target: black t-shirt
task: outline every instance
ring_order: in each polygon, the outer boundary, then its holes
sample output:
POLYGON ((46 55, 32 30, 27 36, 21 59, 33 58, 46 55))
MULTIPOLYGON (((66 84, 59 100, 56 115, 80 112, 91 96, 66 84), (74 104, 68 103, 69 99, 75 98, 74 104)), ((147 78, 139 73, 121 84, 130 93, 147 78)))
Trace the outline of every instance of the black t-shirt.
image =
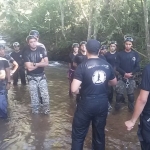
MULTIPOLYGON (((38 48, 34 51, 33 51, 30 49, 25 50, 24 55, 23 53, 24 62, 28 62, 37 63, 41 62, 42 59, 48 56, 47 55, 47 54, 45 49, 41 47, 36 47, 38 48)), ((38 67, 38 68, 32 71, 28 71, 27 69, 27 74, 29 75, 40 74, 44 72, 44 67, 38 67)))
POLYGON ((74 79, 76 79, 80 81, 82 81, 80 93, 83 96, 98 95, 96 96, 103 95, 107 96, 108 92, 108 81, 113 79, 115 78, 114 71, 110 64, 108 63, 104 60, 97 58, 92 58, 85 61, 78 66, 75 72, 74 79))
POLYGON ((116 62, 117 52, 116 52, 113 54, 112 54, 109 52, 108 51, 105 55, 105 57, 108 63, 112 65, 113 68, 117 67, 116 66, 116 62))
POLYGON ((139 71, 140 70, 140 66, 139 65, 140 59, 138 53, 133 50, 132 50, 129 52, 124 51, 118 52, 116 60, 116 69, 120 74, 124 76, 125 73, 133 73, 133 74, 139 71))
POLYGON ((87 59, 87 56, 82 54, 83 53, 80 53, 76 55, 74 59, 74 63, 78 64, 77 65, 77 66, 83 62, 87 59))
POLYGON ((10 55, 6 55, 3 57, 9 61, 9 63, 13 63, 14 61, 14 60, 10 55))
POLYGON ((73 65, 74 60, 76 55, 75 55, 72 53, 70 53, 69 56, 69 62, 71 65, 71 69, 74 70, 75 70, 75 67, 73 65))
POLYGON ((100 54, 98 57, 101 59, 105 60, 106 61, 107 61, 105 57, 105 56, 100 54))
MULTIPOLYGON (((141 89, 147 91, 149 91, 150 93, 150 64, 148 64, 145 68, 142 75, 141 89)), ((146 105, 145 106, 143 112, 150 115, 150 94, 149 94, 146 105)))
POLYGON ((9 65, 8 60, 4 59, 6 58, 0 57, 0 70, 6 70, 4 69, 9 68, 9 65))
POLYGON ((13 52, 9 55, 18 63, 19 66, 24 66, 23 56, 23 52, 21 51, 17 52, 13 52))

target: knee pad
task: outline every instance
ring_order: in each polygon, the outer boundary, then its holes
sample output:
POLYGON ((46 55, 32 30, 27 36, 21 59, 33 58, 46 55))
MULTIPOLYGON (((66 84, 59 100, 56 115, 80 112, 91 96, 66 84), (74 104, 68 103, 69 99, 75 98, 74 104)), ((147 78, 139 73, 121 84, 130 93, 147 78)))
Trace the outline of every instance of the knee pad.
POLYGON ((118 94, 117 92, 116 97, 116 103, 120 103, 121 102, 123 98, 123 94, 118 94))
POLYGON ((129 94, 128 97, 128 101, 132 103, 134 102, 134 94, 129 94))

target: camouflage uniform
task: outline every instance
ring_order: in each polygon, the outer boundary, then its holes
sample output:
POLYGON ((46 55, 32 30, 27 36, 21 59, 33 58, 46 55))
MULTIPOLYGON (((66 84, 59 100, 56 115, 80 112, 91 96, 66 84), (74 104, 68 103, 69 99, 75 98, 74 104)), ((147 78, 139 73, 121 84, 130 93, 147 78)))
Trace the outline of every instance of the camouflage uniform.
POLYGON ((116 103, 115 108, 118 109, 120 108, 120 104, 123 100, 124 102, 124 94, 126 90, 128 97, 128 107, 130 111, 131 109, 131 112, 134 108, 134 94, 133 94, 136 87, 136 83, 134 79, 133 78, 127 79, 122 78, 122 80, 118 80, 118 82, 116 86, 116 93, 117 91, 116 99, 116 103))
POLYGON ((29 87, 31 99, 32 113, 38 113, 42 111, 42 113, 47 114, 49 114, 50 110, 49 103, 49 99, 48 88, 45 73, 44 75, 38 76, 33 76, 35 77, 28 75, 27 74, 27 78, 29 83, 29 87))
POLYGON ((135 92, 134 91, 136 86, 135 80, 133 79, 129 79, 127 83, 127 80, 119 80, 116 86, 116 92, 119 94, 124 94, 126 90, 127 94, 131 94, 135 92))

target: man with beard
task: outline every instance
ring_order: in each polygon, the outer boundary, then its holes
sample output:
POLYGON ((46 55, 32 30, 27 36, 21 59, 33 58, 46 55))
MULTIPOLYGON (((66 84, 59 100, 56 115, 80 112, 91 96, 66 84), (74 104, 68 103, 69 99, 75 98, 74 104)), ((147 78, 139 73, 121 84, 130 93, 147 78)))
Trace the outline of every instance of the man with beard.
POLYGON ((41 105, 42 113, 47 114, 49 114, 50 110, 49 105, 49 97, 47 84, 46 77, 44 71, 44 67, 48 66, 49 63, 48 60, 47 54, 45 49, 39 46, 37 46, 37 39, 35 36, 31 35, 29 35, 26 39, 29 46, 29 49, 26 50, 24 54, 24 59, 25 65, 27 69, 27 77, 29 84, 30 94, 31 98, 32 112, 36 114, 40 112, 40 107, 41 105), (40 97, 39 95, 40 93, 40 97), (41 100, 40 98, 41 96, 41 100))
POLYGON ((105 55, 107 52, 107 46, 106 45, 102 45, 99 52, 99 56, 98 54, 99 58, 100 58, 104 60, 106 60, 105 55))
POLYGON ((124 42, 125 46, 125 50, 120 52, 117 54, 116 63, 116 70, 120 73, 122 78, 119 80, 116 86, 116 100, 115 109, 118 110, 120 109, 120 104, 123 98, 124 93, 125 89, 127 91, 128 99, 128 107, 129 111, 133 111, 134 109, 134 97, 135 81, 133 77, 135 73, 139 71, 140 69, 139 65, 140 59, 138 53, 133 50, 132 51, 133 42, 133 38, 131 37, 125 37, 124 42))

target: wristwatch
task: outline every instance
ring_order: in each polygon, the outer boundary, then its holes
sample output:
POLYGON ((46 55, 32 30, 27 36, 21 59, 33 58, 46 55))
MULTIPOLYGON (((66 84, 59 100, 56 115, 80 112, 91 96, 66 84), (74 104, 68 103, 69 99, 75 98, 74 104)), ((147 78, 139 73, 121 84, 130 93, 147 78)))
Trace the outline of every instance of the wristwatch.
POLYGON ((36 66, 36 63, 33 63, 33 66, 36 66))

